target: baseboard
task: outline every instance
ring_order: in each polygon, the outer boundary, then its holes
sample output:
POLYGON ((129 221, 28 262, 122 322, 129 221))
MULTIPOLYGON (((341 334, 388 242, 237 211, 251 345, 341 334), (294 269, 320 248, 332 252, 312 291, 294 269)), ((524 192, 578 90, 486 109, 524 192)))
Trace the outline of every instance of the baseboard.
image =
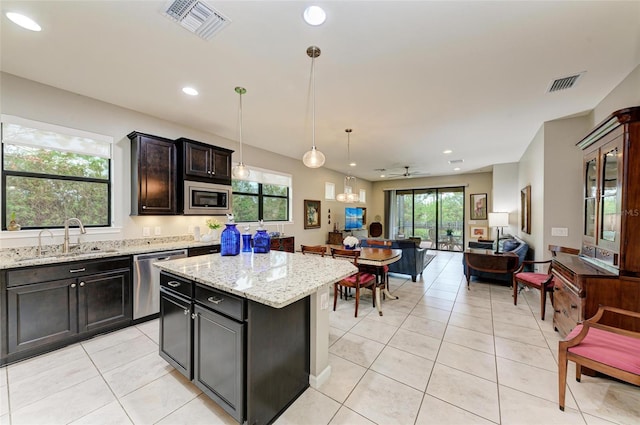
POLYGON ((321 373, 316 376, 310 374, 309 377, 309 383, 312 388, 317 389, 325 383, 329 378, 331 374, 331 366, 328 365, 321 373))

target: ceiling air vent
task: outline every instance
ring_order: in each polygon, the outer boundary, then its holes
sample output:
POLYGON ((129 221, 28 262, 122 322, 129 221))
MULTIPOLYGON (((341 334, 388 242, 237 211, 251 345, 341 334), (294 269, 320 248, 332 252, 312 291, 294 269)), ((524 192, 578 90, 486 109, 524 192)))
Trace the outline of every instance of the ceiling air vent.
POLYGON ((174 0, 167 2, 163 13, 171 19, 175 21, 191 32, 206 40, 209 40, 231 22, 231 20, 217 11, 211 6, 206 4, 202 1, 196 0, 174 0))
POLYGON ((448 163, 451 164, 457 164, 462 163, 465 161, 462 159, 457 159, 453 160, 449 160, 448 163))
POLYGON ((577 74, 565 77, 559 78, 553 81, 550 85, 548 91, 549 93, 563 90, 571 88, 576 84, 578 80, 585 72, 582 72, 577 74))

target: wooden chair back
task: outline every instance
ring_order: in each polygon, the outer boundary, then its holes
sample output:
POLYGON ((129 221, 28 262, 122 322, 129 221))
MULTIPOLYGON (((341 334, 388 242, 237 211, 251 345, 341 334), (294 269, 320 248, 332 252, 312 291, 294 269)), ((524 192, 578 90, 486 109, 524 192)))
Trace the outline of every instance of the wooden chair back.
POLYGON ((324 256, 326 252, 326 247, 322 245, 301 245, 301 250, 302 254, 310 253, 313 254, 324 256))
POLYGON ((358 264, 358 259, 360 255, 360 251, 356 250, 350 250, 334 248, 331 248, 331 254, 333 258, 344 258, 348 259, 353 262, 357 266, 358 264))
POLYGON ((390 249, 391 245, 392 245, 392 241, 388 240, 370 239, 366 239, 366 245, 370 247, 383 248, 390 249))

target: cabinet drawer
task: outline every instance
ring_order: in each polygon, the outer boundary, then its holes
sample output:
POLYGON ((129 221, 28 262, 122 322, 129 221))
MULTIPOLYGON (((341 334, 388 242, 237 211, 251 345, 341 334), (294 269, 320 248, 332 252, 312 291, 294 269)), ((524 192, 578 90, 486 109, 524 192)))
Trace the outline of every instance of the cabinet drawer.
POLYGON ((160 286, 171 291, 181 295, 189 299, 193 298, 193 283, 189 280, 169 274, 161 271, 160 280, 160 286))
POLYGON ((189 257, 202 255, 206 255, 211 254, 220 253, 221 248, 221 244, 216 244, 214 245, 205 246, 199 247, 193 247, 188 249, 188 255, 189 257))
POLYGON ((236 320, 243 321, 245 318, 245 300, 225 292, 217 290, 213 288, 202 286, 198 284, 195 289, 195 301, 210 309, 226 315, 236 320))
POLYGON ((7 287, 11 287, 28 284, 82 276, 119 269, 130 269, 130 257, 118 257, 109 259, 87 260, 61 263, 61 264, 41 266, 35 266, 17 270, 12 270, 7 272, 7 287))
POLYGON ((584 300, 575 292, 559 277, 554 272, 554 326, 560 331, 561 335, 565 336, 580 322, 584 319, 584 300))

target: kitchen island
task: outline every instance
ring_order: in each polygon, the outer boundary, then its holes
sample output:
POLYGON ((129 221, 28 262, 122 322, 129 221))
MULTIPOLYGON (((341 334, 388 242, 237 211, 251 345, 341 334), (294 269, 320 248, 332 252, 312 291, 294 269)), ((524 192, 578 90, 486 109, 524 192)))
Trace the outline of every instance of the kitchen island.
POLYGON ((267 254, 242 253, 237 256, 208 255, 168 261, 156 264, 161 270, 160 355, 185 375, 240 423, 263 424, 272 422, 310 385, 317 387, 328 378, 330 371, 328 363, 328 331, 329 327, 328 288, 330 284, 354 273, 357 269, 350 262, 324 257, 272 251, 267 254))

